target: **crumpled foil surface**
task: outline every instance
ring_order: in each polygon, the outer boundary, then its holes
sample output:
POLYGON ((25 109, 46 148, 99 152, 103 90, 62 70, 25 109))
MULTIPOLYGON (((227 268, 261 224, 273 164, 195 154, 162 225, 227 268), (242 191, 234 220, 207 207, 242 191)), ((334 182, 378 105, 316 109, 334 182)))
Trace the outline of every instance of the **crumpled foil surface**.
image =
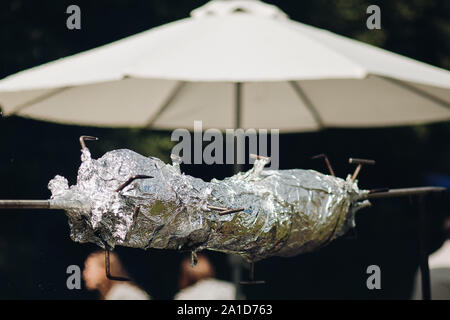
POLYGON ((57 176, 48 183, 52 193, 51 202, 56 206, 64 208, 68 216, 72 240, 79 242, 92 242, 103 248, 113 249, 116 245, 146 249, 151 248, 197 251, 205 249, 237 254, 249 261, 256 261, 272 256, 292 256, 318 249, 354 227, 354 215, 358 209, 369 204, 367 200, 358 201, 366 191, 361 191, 349 177, 345 180, 310 170, 263 170, 267 160, 256 160, 252 169, 220 181, 215 179, 209 182, 180 173, 179 160, 173 158, 174 164, 167 164, 156 158, 143 156, 130 150, 123 149, 109 152, 97 160, 91 158, 89 151, 86 147, 82 152, 82 163, 79 169, 76 185, 69 187, 66 178, 57 176), (120 192, 114 191, 133 175, 151 175, 150 179, 136 180, 120 192), (209 209, 208 206, 231 208, 245 208, 241 212, 223 215, 218 211, 209 209))

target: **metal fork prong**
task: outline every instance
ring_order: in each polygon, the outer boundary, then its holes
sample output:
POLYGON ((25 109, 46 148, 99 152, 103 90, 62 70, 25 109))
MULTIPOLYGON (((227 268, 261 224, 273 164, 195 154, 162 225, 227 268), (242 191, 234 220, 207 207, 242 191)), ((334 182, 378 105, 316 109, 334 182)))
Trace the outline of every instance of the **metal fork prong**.
POLYGON ((83 135, 82 134, 79 139, 81 147, 83 148, 81 149, 85 149, 86 148, 85 141, 95 141, 99 140, 99 138, 91 136, 83 135))
POLYGON ((143 175, 135 175, 131 177, 127 180, 127 181, 118 187, 115 191, 118 192, 122 191, 125 188, 129 185, 134 181, 138 179, 144 179, 153 178, 153 176, 143 175))

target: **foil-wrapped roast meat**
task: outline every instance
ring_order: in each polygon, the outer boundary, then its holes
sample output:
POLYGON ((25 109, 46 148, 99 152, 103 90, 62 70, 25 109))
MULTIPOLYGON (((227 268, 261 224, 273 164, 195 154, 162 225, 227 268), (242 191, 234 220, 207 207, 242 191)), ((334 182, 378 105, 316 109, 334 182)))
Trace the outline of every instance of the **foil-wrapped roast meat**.
POLYGON ((293 169, 289 170, 265 170, 266 159, 257 159, 252 169, 222 180, 213 179, 209 182, 181 173, 178 159, 172 164, 167 164, 156 158, 143 156, 130 150, 123 149, 109 152, 99 159, 92 159, 88 149, 84 147, 76 185, 69 187, 67 179, 58 175, 49 182, 53 205, 65 209, 68 216, 72 240, 79 242, 92 242, 103 248, 112 249, 117 245, 145 249, 152 248, 197 251, 205 249, 240 255, 248 261, 254 262, 271 256, 292 256, 318 249, 354 227, 354 215, 357 210, 369 204, 367 200, 361 200, 367 191, 359 190, 357 183, 348 176, 347 180, 310 170, 293 169), (119 188, 133 176, 151 176, 152 178, 135 180, 124 188, 119 188))

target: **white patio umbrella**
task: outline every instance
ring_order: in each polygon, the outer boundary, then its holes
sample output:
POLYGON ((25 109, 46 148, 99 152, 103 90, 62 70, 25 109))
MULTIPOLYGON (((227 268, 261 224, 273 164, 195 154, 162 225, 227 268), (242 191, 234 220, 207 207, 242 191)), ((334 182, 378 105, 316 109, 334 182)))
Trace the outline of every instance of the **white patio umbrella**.
POLYGON ((276 128, 283 132, 309 131, 327 127, 374 127, 413 124, 450 120, 450 72, 353 40, 291 20, 279 8, 254 0, 242 0, 227 1, 215 0, 193 11, 190 17, 149 30, 110 44, 17 73, 0 81, 0 104, 4 115, 14 115, 63 123, 115 127, 145 127, 158 129, 193 128, 194 120, 203 120, 203 128, 276 128))

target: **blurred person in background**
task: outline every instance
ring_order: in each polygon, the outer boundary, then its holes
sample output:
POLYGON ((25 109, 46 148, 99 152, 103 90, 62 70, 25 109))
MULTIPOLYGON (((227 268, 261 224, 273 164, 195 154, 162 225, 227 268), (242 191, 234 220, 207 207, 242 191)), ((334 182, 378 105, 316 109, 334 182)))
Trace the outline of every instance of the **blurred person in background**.
MULTIPOLYGON (((445 241, 439 249, 429 256, 429 262, 431 286, 431 296, 432 300, 450 300, 450 218, 447 218, 444 223, 443 231, 445 237, 445 241)), ((421 275, 419 269, 416 274, 413 292, 412 299, 417 300, 422 299, 421 275)))
MULTIPOLYGON (((97 251, 90 254, 85 261, 85 267, 83 273, 83 277, 87 289, 98 291, 101 300, 150 300, 150 296, 132 281, 121 281, 111 280, 106 277, 105 266, 105 256, 104 251, 97 251)), ((111 274, 116 277, 129 278, 129 277, 120 260, 115 252, 110 252, 110 266, 111 274)))
POLYGON ((180 268, 179 291, 175 296, 175 300, 234 300, 236 292, 235 287, 232 283, 216 279, 215 278, 215 271, 208 258, 204 255, 198 255, 198 260, 196 266, 191 266, 190 257, 187 257, 182 260, 180 268))

